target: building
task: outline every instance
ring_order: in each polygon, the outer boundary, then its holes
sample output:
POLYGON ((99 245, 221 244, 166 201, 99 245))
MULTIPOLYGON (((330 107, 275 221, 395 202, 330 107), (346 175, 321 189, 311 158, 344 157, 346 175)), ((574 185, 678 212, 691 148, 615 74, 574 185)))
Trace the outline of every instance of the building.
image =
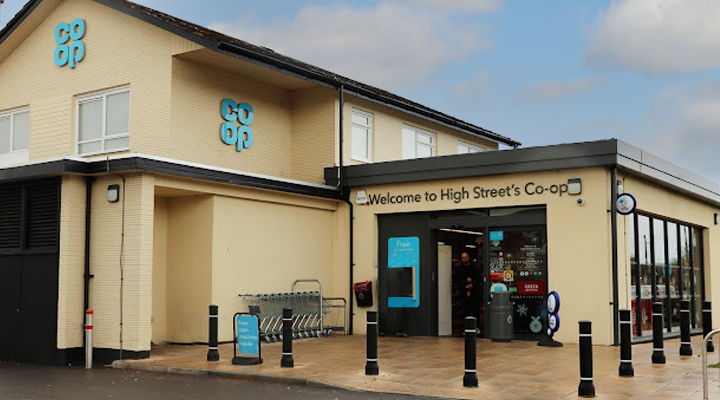
MULTIPOLYGON (((573 323, 581 318, 596 321, 596 343, 613 344, 615 308, 630 307, 632 292, 643 310, 648 296, 668 299, 668 334, 672 334, 678 295, 697 302, 713 293, 712 273, 720 261, 716 245, 719 186, 621 142, 611 141, 522 149, 516 141, 375 88, 124 0, 31 0, 0 34, 0 319, 0 359, 64 364, 82 358, 84 310, 94 309, 94 348, 99 361, 149 356, 151 344, 207 342, 207 305, 220 305, 220 341, 232 341, 232 315, 244 307, 237 294, 288 291, 294 279, 321 279, 327 296, 351 298, 350 282, 375 280, 375 304, 387 333, 403 330, 410 334, 435 335, 452 332, 451 260, 468 244, 486 273, 486 290, 501 271, 514 271, 504 285, 527 302, 517 316, 516 338, 535 339, 544 292, 555 289, 562 297, 560 341, 574 341, 573 323), (386 268, 389 237, 417 237, 419 256, 413 304, 390 304, 402 275, 386 268), (637 198, 639 211, 626 218, 611 212, 618 179, 637 198), (669 279, 649 279, 648 267, 669 279)), ((352 306, 351 329, 363 334, 366 308, 352 306)), ((645 332, 641 312, 636 331, 645 332)))

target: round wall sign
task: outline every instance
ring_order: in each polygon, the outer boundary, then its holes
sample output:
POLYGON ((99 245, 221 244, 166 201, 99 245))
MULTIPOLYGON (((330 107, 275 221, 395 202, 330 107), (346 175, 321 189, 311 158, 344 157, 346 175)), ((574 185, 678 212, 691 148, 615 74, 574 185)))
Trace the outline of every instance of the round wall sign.
POLYGON ((636 208, 636 199, 632 195, 628 193, 623 194, 618 196, 616 202, 617 212, 622 215, 626 215, 630 214, 634 212, 636 208))
POLYGON ((559 296, 556 291, 552 291, 548 294, 547 301, 547 310, 549 314, 553 314, 558 312, 560 307, 560 300, 559 296))
POLYGON ((502 283, 495 283, 491 285, 490 290, 492 292, 501 292, 506 291, 508 290, 506 285, 502 283))

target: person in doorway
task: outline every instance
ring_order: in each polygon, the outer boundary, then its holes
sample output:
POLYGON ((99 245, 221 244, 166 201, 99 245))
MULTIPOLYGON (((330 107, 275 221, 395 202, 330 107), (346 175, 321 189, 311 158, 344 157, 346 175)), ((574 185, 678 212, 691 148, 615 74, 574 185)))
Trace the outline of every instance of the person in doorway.
POLYGON ((473 316, 478 317, 474 313, 476 306, 478 292, 481 286, 479 270, 477 266, 472 260, 468 253, 462 252, 461 257, 456 276, 456 283, 459 290, 461 311, 464 318, 468 316, 473 316))

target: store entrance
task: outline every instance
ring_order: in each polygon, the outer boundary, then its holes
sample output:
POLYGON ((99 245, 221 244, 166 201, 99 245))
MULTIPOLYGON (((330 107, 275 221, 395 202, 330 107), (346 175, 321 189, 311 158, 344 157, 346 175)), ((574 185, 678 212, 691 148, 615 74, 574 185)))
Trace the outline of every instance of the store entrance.
POLYGON ((514 304, 513 317, 514 321, 513 338, 521 340, 540 340, 547 317, 543 307, 548 285, 547 248, 545 206, 520 207, 383 215, 378 217, 379 239, 379 258, 378 273, 380 332, 387 335, 438 336, 462 336, 464 329, 464 317, 471 315, 477 317, 479 337, 489 337, 490 328, 487 313, 491 291, 504 290, 509 291, 514 304))

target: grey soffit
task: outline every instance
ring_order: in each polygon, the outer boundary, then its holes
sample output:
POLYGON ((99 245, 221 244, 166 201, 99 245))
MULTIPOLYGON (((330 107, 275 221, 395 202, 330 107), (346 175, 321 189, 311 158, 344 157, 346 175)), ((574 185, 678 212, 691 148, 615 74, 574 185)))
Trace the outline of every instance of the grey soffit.
POLYGON ((342 200, 340 192, 334 189, 310 186, 267 178, 246 175, 215 170, 140 157, 125 158, 107 161, 103 160, 87 163, 74 160, 61 160, 15 167, 0 169, 0 182, 18 181, 71 173, 85 175, 142 171, 227 184, 269 190, 335 200, 342 200))
MULTIPOLYGON (((658 184, 702 200, 715 205, 720 205, 720 185, 619 140, 613 139, 598 141, 469 154, 358 165, 344 167, 345 171, 345 186, 354 187, 495 175, 593 167, 609 167, 616 166, 621 171, 658 184)), ((337 166, 325 169, 326 185, 337 185, 337 166)))

